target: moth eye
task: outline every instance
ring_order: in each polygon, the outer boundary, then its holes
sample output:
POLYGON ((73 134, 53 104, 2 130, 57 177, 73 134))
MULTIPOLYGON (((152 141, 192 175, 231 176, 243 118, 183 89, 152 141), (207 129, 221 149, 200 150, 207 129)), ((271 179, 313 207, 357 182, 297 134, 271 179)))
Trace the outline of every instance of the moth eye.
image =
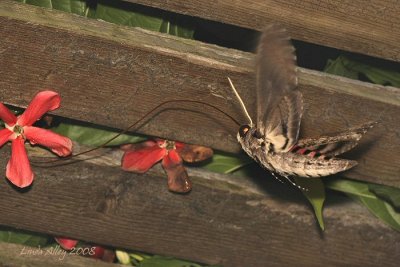
POLYGON ((240 137, 243 137, 241 138, 245 137, 245 136, 248 132, 250 130, 250 126, 248 125, 242 125, 239 129, 239 133, 240 137))

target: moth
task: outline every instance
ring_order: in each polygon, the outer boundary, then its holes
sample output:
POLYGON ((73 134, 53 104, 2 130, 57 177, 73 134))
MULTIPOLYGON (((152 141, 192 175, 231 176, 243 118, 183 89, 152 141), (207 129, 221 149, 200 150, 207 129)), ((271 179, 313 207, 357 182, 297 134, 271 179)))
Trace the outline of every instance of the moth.
POLYGON ((274 24, 265 29, 258 44, 256 62, 256 71, 257 111, 256 124, 253 123, 241 99, 229 78, 228 79, 248 118, 250 123, 240 127, 236 137, 245 152, 262 166, 273 173, 277 179, 276 173, 295 185, 290 176, 307 177, 318 177, 330 175, 350 169, 356 165, 357 161, 337 158, 335 157, 355 147, 360 139, 376 122, 370 122, 355 128, 349 129, 331 136, 323 136, 315 138, 298 139, 303 109, 303 100, 301 92, 297 88, 298 83, 295 50, 285 29, 278 25, 274 24))

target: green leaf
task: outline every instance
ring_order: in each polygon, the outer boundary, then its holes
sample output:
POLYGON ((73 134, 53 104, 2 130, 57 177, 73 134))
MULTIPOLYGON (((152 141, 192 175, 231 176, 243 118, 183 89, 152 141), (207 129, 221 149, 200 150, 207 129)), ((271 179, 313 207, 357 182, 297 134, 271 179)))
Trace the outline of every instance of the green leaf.
POLYGON ((303 194, 304 194, 311 204, 313 208, 320 227, 323 231, 325 228, 323 218, 323 207, 326 196, 325 195, 325 188, 324 184, 321 179, 317 178, 309 178, 295 177, 296 184, 302 187, 307 190, 301 190, 303 194))
POLYGON ((400 213, 396 212, 392 206, 386 201, 381 199, 375 194, 369 190, 369 184, 361 182, 345 179, 339 179, 335 180, 327 181, 326 186, 330 189, 346 193, 348 195, 366 206, 372 214, 379 218, 394 229, 400 232, 400 213))
POLYGON ((169 34, 186 38, 193 39, 195 26, 193 18, 184 17, 184 16, 167 12, 162 10, 151 8, 122 1, 115 1, 109 0, 97 1, 91 6, 87 5, 87 1, 83 0, 19 0, 17 1, 42 7, 51 8, 66 12, 73 13, 90 18, 102 20, 116 24, 134 27, 139 27, 150 30, 169 34))
POLYGON ((225 153, 219 152, 215 152, 210 162, 203 166, 205 169, 216 172, 221 173, 231 173, 253 162, 250 158, 242 154, 238 155, 233 155, 225 153))
MULTIPOLYGON (((68 137, 74 141, 85 145, 92 146, 99 146, 110 140, 112 138, 116 136, 119 132, 114 131, 96 128, 88 126, 78 125, 65 123, 61 123, 60 125, 50 130, 60 134, 68 137)), ((113 146, 130 143, 134 143, 142 141, 146 139, 146 138, 137 135, 123 134, 118 137, 114 140, 110 142, 107 146, 113 146)))
POLYGON ((380 198, 386 201, 391 204, 394 208, 400 211, 400 189, 388 186, 381 185, 375 184, 370 184, 368 185, 369 191, 370 191, 380 198))
POLYGON ((193 39, 194 31, 194 26, 192 22, 188 19, 174 17, 170 17, 170 18, 166 17, 163 22, 160 28, 160 32, 166 33, 177 36, 189 39, 193 39))
POLYGON ((149 10, 145 7, 138 6, 135 10, 131 8, 133 6, 128 3, 112 3, 112 1, 103 1, 98 3, 95 10, 91 10, 88 17, 92 18, 99 19, 117 24, 136 27, 140 27, 151 30, 155 31, 159 31, 163 21, 161 13, 151 10, 147 12, 145 11, 149 10))
POLYGON ((72 13, 84 16, 86 14, 88 7, 85 0, 19 0, 19 2, 23 2, 24 3, 42 7, 51 8, 70 13, 72 13))
POLYGON ((155 257, 147 258, 140 262, 139 267, 202 267, 201 265, 186 261, 170 258, 158 256, 153 256, 155 257))
POLYGON ((375 67, 352 60, 344 56, 340 56, 335 60, 329 60, 324 70, 325 72, 354 79, 358 79, 360 74, 365 75, 368 79, 374 83, 378 84, 385 85, 389 84, 396 87, 400 87, 400 71, 395 71, 387 70, 375 67))
POLYGON ((173 14, 167 12, 129 3, 110 1, 102 1, 97 4, 96 9, 91 9, 87 16, 91 18, 99 19, 113 23, 127 26, 138 27, 154 31, 167 33, 186 38, 193 38, 194 28, 193 20, 186 19, 181 16, 173 14))
POLYGON ((346 66, 346 61, 347 59, 341 56, 334 60, 328 60, 327 64, 325 67, 324 72, 353 79, 358 79, 358 72, 346 66))
POLYGON ((48 242, 48 237, 43 235, 37 234, 33 234, 22 231, 18 231, 0 230, 0 241, 4 242, 20 244, 36 247, 39 246, 45 246, 48 242))

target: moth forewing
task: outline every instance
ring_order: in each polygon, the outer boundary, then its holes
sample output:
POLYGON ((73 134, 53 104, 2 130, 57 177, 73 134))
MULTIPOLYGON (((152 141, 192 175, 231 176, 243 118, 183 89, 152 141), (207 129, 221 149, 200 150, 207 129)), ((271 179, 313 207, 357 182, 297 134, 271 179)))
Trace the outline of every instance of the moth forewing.
POLYGON ((303 107, 302 95, 299 91, 295 90, 284 96, 281 102, 272 114, 273 114, 268 122, 266 130, 266 140, 270 143, 274 145, 274 151, 279 152, 288 152, 293 145, 297 142, 300 128, 300 124, 302 115, 303 107))

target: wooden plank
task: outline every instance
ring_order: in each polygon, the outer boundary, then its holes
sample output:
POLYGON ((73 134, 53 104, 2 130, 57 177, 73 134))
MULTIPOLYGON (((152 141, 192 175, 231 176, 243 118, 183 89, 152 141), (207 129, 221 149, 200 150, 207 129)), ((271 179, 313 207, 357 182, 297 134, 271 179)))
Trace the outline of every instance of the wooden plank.
POLYGON ((262 0, 246 0, 238 1, 222 0, 218 1, 198 0, 172 0, 168 1, 156 0, 124 0, 130 2, 145 5, 191 16, 198 17, 260 31, 271 22, 279 22, 287 28, 291 35, 295 39, 326 46, 396 61, 400 61, 400 25, 398 15, 400 11, 400 6, 397 0, 371 0, 366 3, 360 0, 356 1, 348 0, 343 1, 315 0, 298 1, 294 0, 284 1, 262 0))
MULTIPOLYGON (((194 185, 192 192, 186 195, 174 194, 167 191, 165 174, 158 165, 151 172, 141 175, 121 171, 119 167, 121 151, 98 151, 102 156, 93 161, 87 161, 55 168, 34 168, 36 178, 31 189, 18 192, 8 183, 0 182, 0 224, 54 235, 58 234, 95 243, 165 255, 211 264, 219 264, 226 266, 273 266, 397 266, 400 259, 400 234, 384 225, 363 207, 348 199, 338 196, 335 203, 329 201, 324 211, 326 230, 323 234, 318 229, 312 211, 299 191, 289 186, 280 184, 270 177, 260 177, 256 179, 223 175, 190 169, 189 173, 194 185)), ((1 149, 0 154, 0 169, 4 169, 10 149, 1 149)), ((29 150, 30 157, 36 154, 29 150)))
MULTIPOLYGON (((243 124, 246 120, 228 84, 226 77, 231 77, 254 117, 255 94, 253 88, 252 54, 205 44, 194 41, 137 29, 130 29, 103 22, 91 20, 65 13, 20 4, 13 1, 2 1, 0 12, 0 38, 0 61, 4 67, 0 68, 0 88, 1 102, 17 106, 25 107, 36 92, 44 88, 53 88, 61 94, 63 99, 62 107, 55 114, 120 129, 125 128, 161 102, 173 99, 193 99, 213 104, 235 117, 243 124)), ((334 132, 372 120, 381 119, 381 123, 367 135, 360 146, 349 157, 360 161, 359 167, 345 173, 348 177, 400 187, 400 171, 398 147, 400 147, 400 94, 397 88, 372 85, 304 69, 299 69, 300 87, 305 99, 305 112, 301 136, 314 136, 324 133, 334 132)), ((147 120, 137 131, 143 133, 186 142, 201 144, 229 152, 240 151, 236 139, 237 125, 215 110, 199 105, 181 103, 172 105, 147 120)))
POLYGON ((86 257, 72 255, 65 251, 48 250, 45 248, 35 247, 31 247, 17 244, 5 243, 0 242, 0 267, 22 267, 20 266, 39 267, 55 266, 66 267, 84 267, 88 266, 99 267, 114 267, 123 266, 119 264, 108 263, 98 260, 91 259, 86 257))

